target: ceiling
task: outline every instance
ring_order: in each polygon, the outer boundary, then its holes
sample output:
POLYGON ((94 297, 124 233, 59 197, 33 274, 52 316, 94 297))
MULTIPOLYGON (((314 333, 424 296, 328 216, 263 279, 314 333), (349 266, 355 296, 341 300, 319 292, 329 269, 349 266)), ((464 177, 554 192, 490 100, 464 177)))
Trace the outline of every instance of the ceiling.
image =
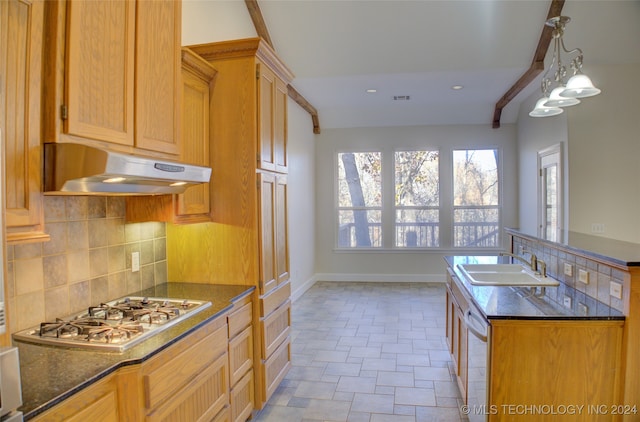
MULTIPOLYGON (((292 86, 317 109, 321 129, 336 128, 409 125, 491 124, 496 103, 502 96, 530 66, 551 2, 544 0, 443 0, 259 0, 259 5, 275 49, 296 76, 292 86), (393 96, 409 96, 409 100, 394 100, 393 96), (452 85, 463 85, 463 90, 452 90, 452 85), (376 89, 377 93, 367 93, 366 89, 376 89)), ((584 72, 588 73, 589 66, 626 63, 640 63, 640 0, 567 0, 562 13, 572 18, 565 31, 565 43, 568 48, 580 47, 585 54, 584 72)), ((501 124, 515 123, 520 102, 539 89, 540 76, 503 109, 501 124)))

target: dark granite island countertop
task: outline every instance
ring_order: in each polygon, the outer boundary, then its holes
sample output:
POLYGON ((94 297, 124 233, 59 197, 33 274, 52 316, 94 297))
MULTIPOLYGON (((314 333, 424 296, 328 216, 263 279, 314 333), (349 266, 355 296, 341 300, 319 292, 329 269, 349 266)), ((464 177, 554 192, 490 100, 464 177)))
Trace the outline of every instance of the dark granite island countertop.
POLYGON ((615 309, 595 300, 576 290, 562 283, 557 287, 546 287, 545 297, 540 298, 530 295, 529 288, 504 286, 484 286, 472 285, 460 271, 458 267, 459 264, 486 264, 511 263, 511 258, 497 255, 489 256, 446 256, 445 260, 465 289, 475 304, 487 319, 542 319, 567 320, 571 319, 606 320, 625 320, 624 315, 615 309), (566 296, 572 297, 572 308, 565 307, 560 300, 566 296), (580 302, 586 306, 577 308, 580 302))
POLYGON ((133 293, 129 296, 167 297, 209 301, 213 305, 122 353, 58 347, 32 344, 13 341, 19 350, 22 390, 23 406, 18 409, 24 413, 24 419, 28 420, 124 366, 142 363, 212 320, 228 311, 232 307, 232 302, 252 293, 256 289, 252 286, 195 284, 171 282, 133 293))

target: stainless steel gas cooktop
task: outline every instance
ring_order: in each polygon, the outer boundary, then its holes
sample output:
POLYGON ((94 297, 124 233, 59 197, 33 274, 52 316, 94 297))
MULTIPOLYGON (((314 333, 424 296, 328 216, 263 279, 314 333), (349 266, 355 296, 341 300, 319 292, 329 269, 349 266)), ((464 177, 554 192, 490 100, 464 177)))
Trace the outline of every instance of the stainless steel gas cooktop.
POLYGON ((61 319, 57 318, 53 321, 42 322, 39 326, 12 334, 14 340, 39 344, 45 344, 57 346, 86 348, 122 352, 177 323, 211 306, 211 302, 166 298, 128 297, 89 307, 86 312, 61 319))

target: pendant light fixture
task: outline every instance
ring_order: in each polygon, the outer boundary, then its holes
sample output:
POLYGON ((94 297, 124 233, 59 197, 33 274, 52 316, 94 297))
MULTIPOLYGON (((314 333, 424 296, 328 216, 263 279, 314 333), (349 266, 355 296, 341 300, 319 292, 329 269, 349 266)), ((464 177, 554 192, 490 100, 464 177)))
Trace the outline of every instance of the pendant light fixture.
POLYGON ((583 55, 582 50, 578 48, 569 50, 565 47, 563 39, 565 26, 571 19, 566 16, 559 16, 547 20, 545 25, 553 28, 552 36, 554 41, 553 57, 549 67, 543 76, 541 87, 543 97, 537 101, 534 109, 528 114, 532 117, 544 117, 557 115, 563 112, 562 108, 579 104, 579 98, 585 98, 599 94, 601 91, 595 87, 589 77, 582 73, 583 55), (573 71, 573 75, 566 83, 567 67, 562 63, 561 50, 569 56, 575 55, 571 60, 570 66, 573 71), (548 76, 554 68, 553 80, 548 76))

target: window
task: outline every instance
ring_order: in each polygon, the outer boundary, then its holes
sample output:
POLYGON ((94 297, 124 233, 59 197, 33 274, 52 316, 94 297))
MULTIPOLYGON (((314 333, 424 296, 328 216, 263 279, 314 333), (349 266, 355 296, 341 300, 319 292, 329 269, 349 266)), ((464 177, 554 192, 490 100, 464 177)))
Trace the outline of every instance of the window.
POLYGON ((439 247, 439 242, 439 151, 401 151, 395 153, 395 247, 439 247))
POLYGON ((453 238, 455 247, 499 247, 499 235, 500 231, 499 206, 498 150, 492 149, 481 150, 453 150, 453 167, 454 171, 453 180, 454 187, 453 220, 453 238))
POLYGON ((382 164, 380 152, 348 152, 350 153, 338 153, 338 246, 342 248, 359 248, 382 247, 382 164))
POLYGON ((444 146, 438 149, 412 149, 402 150, 383 147, 380 151, 368 152, 340 152, 336 155, 337 181, 337 215, 336 246, 341 249, 392 249, 396 250, 427 249, 460 249, 501 248, 501 211, 499 162, 500 150, 488 148, 460 149, 444 146))

